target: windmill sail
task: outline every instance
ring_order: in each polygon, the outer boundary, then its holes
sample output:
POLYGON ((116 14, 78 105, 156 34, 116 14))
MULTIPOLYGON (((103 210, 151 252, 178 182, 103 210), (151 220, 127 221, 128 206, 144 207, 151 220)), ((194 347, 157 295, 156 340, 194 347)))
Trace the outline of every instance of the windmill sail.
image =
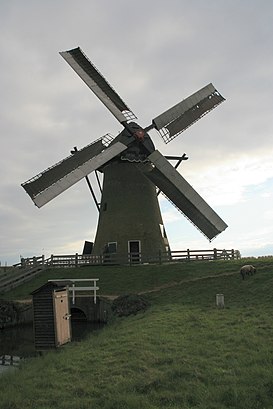
POLYGON ((85 55, 79 47, 74 49, 60 53, 60 54, 87 85, 118 120, 120 123, 135 119, 136 117, 127 105, 123 101, 98 70, 85 55))
POLYGON ((211 240, 227 228, 227 225, 192 187, 168 161, 156 149, 149 157, 149 159, 155 167, 146 169, 145 174, 164 194, 199 230, 201 230, 206 237, 211 240))
POLYGON ((21 185, 29 195, 37 207, 41 207, 93 171, 97 169, 117 155, 127 149, 127 146, 119 142, 117 142, 107 148, 103 144, 101 139, 96 142, 80 150, 75 154, 70 156, 21 185))
POLYGON ((169 244, 164 228, 154 184, 189 220, 211 240, 226 229, 227 225, 164 157, 156 150, 147 132, 153 128, 157 129, 166 143, 170 141, 224 100, 212 84, 206 86, 152 120, 151 124, 144 129, 132 121, 137 118, 79 47, 59 53, 64 59, 123 126, 123 130, 113 139, 106 141, 102 138, 78 151, 63 160, 22 184, 23 188, 31 198, 37 207, 41 207, 82 179, 93 171, 100 170, 104 175, 99 221, 93 251, 100 255, 108 252, 113 243, 117 255, 122 260, 124 253, 128 263, 127 252, 138 253, 138 263, 146 257, 151 260, 160 252, 169 252, 169 244))
POLYGON ((168 143, 186 129, 218 105, 225 100, 214 87, 212 84, 209 84, 198 91, 155 118, 152 122, 153 126, 157 129, 165 142, 168 143))

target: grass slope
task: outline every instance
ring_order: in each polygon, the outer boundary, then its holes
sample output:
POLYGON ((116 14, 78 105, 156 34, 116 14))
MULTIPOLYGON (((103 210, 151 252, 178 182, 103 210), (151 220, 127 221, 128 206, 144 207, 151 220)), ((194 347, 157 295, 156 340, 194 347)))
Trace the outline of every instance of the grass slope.
MULTIPOLYGON (((37 408, 42 409, 61 408, 132 409, 179 408, 220 409, 224 408, 251 409, 273 409, 273 356, 272 339, 273 335, 272 316, 273 295, 271 290, 273 282, 273 259, 254 262, 259 272, 243 282, 237 273, 239 264, 235 262, 183 263, 176 265, 135 267, 130 269, 116 268, 102 269, 99 273, 101 292, 114 294, 144 291, 152 306, 146 312, 125 318, 117 318, 103 329, 92 334, 82 342, 67 345, 59 350, 40 357, 27 360, 17 372, 0 377, 1 400, 0 409, 22 409, 37 408), (216 293, 224 293, 226 308, 218 310, 215 306, 216 293)), ((21 296, 27 296, 21 287, 21 296)))
POLYGON ((242 264, 241 260, 225 262, 221 261, 213 262, 186 262, 170 264, 156 265, 111 266, 95 266, 80 268, 63 268, 47 269, 31 281, 14 289, 14 290, 0 296, 5 299, 19 299, 30 298, 30 293, 45 283, 48 279, 73 278, 99 278, 100 293, 105 294, 118 295, 130 292, 136 293, 153 289, 159 286, 174 284, 182 280, 186 280, 203 277, 209 275, 215 275, 229 273, 237 273, 242 264))

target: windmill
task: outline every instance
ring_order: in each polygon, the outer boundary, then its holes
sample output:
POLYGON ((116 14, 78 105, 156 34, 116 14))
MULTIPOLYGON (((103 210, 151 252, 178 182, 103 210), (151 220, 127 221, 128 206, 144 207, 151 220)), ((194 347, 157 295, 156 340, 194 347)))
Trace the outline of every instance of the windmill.
POLYGON ((224 100, 211 83, 180 102, 152 120, 151 124, 144 128, 134 122, 137 118, 97 69, 79 48, 59 53, 122 125, 123 129, 116 137, 104 136, 79 150, 75 149, 71 155, 21 185, 32 199, 36 206, 41 207, 83 178, 88 178, 88 173, 100 171, 103 175, 102 197, 100 203, 96 202, 99 210, 99 218, 93 250, 93 254, 115 253, 119 256, 130 253, 140 254, 144 259, 160 252, 169 252, 169 244, 163 223, 156 192, 161 191, 177 209, 181 212, 210 240, 226 229, 227 225, 182 176, 176 169, 181 161, 187 159, 185 154, 178 158, 164 157, 155 147, 148 133, 152 129, 156 129, 167 144, 224 100), (168 159, 177 159, 177 163, 174 167, 168 159))

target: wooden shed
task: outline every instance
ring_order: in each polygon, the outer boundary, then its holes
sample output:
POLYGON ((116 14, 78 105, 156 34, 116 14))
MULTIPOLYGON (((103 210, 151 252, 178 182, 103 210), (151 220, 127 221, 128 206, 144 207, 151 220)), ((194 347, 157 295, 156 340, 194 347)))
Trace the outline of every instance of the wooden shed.
POLYGON ((32 292, 34 320, 34 338, 36 350, 45 350, 58 347, 66 343, 71 341, 71 330, 69 300, 68 286, 70 282, 59 282, 50 281, 32 292))

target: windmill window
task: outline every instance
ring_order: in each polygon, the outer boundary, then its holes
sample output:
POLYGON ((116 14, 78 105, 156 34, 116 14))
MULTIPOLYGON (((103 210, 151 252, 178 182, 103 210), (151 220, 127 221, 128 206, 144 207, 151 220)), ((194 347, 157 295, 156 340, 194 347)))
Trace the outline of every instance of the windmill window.
POLYGON ((108 253, 116 253, 117 251, 117 242, 109 242, 108 245, 108 253))

